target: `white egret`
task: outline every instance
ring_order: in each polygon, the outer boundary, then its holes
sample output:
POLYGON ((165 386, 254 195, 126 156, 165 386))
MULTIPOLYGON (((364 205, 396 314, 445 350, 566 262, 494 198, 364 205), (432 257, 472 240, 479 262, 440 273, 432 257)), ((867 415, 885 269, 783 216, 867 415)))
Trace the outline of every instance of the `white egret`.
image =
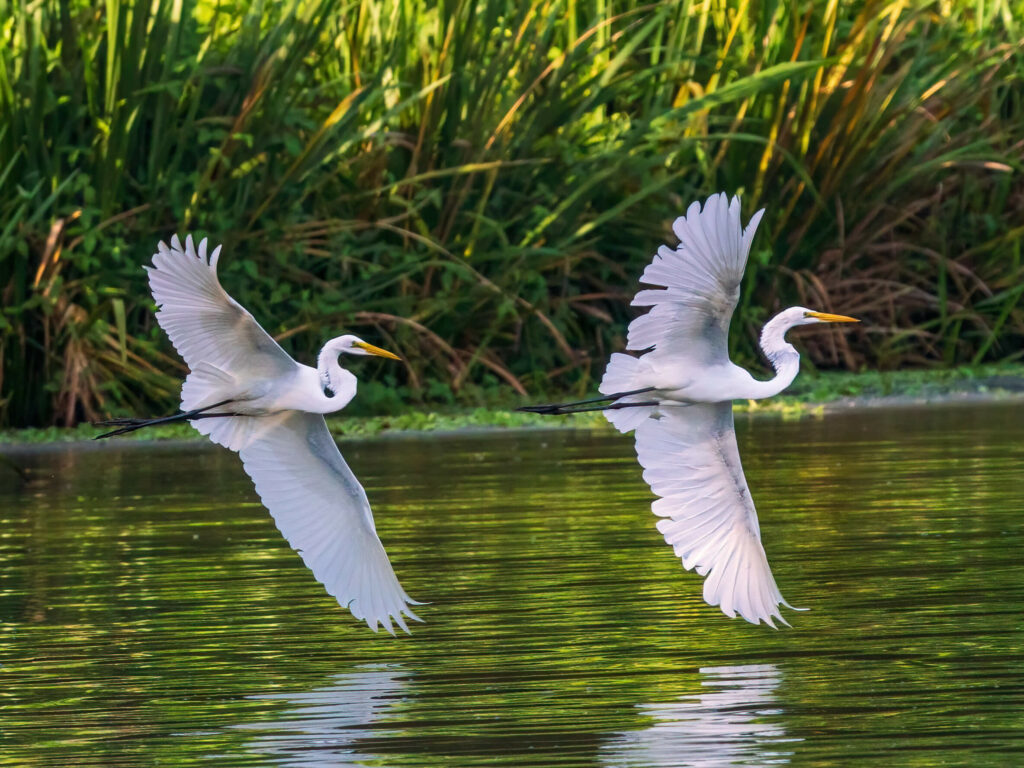
POLYGON ((104 423, 119 428, 99 437, 109 437, 158 423, 185 420, 212 441, 239 453, 245 470, 281 532, 329 594, 376 632, 379 624, 393 635, 392 620, 408 633, 403 615, 420 620, 408 607, 415 602, 401 588, 378 536, 366 493, 345 462, 325 423, 324 414, 341 411, 356 394, 357 378, 338 364, 339 354, 399 357, 349 334, 330 339, 319 352, 317 369, 297 363, 265 332, 252 315, 226 293, 219 282, 216 270, 221 247, 215 248, 207 260, 207 240, 203 239, 196 250, 190 235, 183 246, 175 235, 169 248, 161 241, 148 273, 151 292, 159 308, 157 320, 191 370, 182 387, 181 414, 159 419, 119 419, 104 423))
POLYGON ((705 577, 704 599, 730 617, 741 616, 751 623, 783 621, 779 605, 791 607, 783 598, 773 578, 761 541, 755 508, 741 466, 734 429, 732 400, 770 398, 790 385, 799 371, 799 352, 783 338, 791 327, 816 323, 858 322, 853 318, 792 306, 765 324, 759 343, 776 372, 774 379, 760 382, 728 359, 728 333, 751 243, 764 210, 758 211, 743 230, 738 197, 729 201, 724 193, 710 197, 702 208, 697 201, 672 225, 680 244, 674 249, 662 245, 640 281, 661 288, 640 290, 631 304, 653 309, 629 323, 627 349, 645 353, 637 357, 619 353, 612 354, 599 389, 604 396, 578 402, 526 407, 522 410, 551 414, 603 409, 609 421, 622 433, 635 430, 636 449, 646 482, 660 499, 652 503, 652 511, 662 519, 656 525, 685 567, 705 577))

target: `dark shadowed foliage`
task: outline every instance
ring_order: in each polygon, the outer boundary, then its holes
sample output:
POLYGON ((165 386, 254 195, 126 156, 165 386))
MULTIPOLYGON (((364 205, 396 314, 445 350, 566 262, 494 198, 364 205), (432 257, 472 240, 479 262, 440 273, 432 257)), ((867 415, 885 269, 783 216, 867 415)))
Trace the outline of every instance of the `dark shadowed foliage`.
POLYGON ((263 2, 0 2, 0 425, 70 423, 108 413, 173 408, 182 368, 155 324, 142 270, 158 239, 191 231, 225 244, 221 280, 299 359, 309 362, 324 339, 348 329, 398 351, 405 368, 371 368, 358 408, 381 411, 405 402, 487 403, 517 394, 591 389, 608 352, 621 346, 636 277, 688 202, 718 189, 743 194, 745 214, 767 207, 733 334, 736 359, 756 364, 756 332, 770 312, 793 302, 865 317, 857 332, 805 338, 811 363, 825 367, 931 365, 1014 358, 1024 335, 1022 221, 1021 3, 730 3, 482 0, 436 4, 415 0, 263 2))

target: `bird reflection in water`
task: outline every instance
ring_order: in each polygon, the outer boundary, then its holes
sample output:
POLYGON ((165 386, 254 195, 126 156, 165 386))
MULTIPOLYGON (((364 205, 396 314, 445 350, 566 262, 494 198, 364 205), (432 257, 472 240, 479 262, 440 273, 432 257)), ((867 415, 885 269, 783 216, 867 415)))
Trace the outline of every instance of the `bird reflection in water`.
POLYGON ((387 718, 393 703, 404 695, 407 672, 397 665, 368 665, 355 672, 337 675, 331 685, 305 692, 278 694, 265 694, 253 697, 265 701, 276 700, 292 705, 285 719, 237 725, 238 729, 260 731, 246 747, 272 760, 274 765, 289 768, 345 768, 364 765, 378 756, 368 753, 360 744, 360 740, 386 735, 375 727, 387 718))
POLYGON ((766 664, 701 668, 700 672, 705 693, 681 698, 675 702, 637 705, 641 713, 655 722, 645 729, 619 734, 602 752, 602 765, 610 767, 641 766, 652 768, 723 768, 742 765, 787 765, 793 753, 786 746, 801 739, 788 737, 778 721, 780 712, 774 696, 782 676, 775 665, 766 664))

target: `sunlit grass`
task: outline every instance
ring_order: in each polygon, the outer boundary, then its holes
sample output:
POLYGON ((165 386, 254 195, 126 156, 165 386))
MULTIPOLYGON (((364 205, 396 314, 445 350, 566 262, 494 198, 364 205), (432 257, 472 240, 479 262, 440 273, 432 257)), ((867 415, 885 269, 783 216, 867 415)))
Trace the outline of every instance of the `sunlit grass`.
POLYGON ((755 365, 757 329, 770 312, 793 302, 860 316, 867 321, 855 332, 805 339, 809 360, 824 368, 901 367, 1014 359, 1024 337, 1021 188, 1022 149, 1020 3, 819 4, 535 2, 483 0, 438 6, 418 0, 252 4, 245 2, 41 3, 0 7, 7 24, 0 59, 0 425, 35 425, 171 409, 183 370, 155 325, 142 270, 157 239, 190 229, 226 244, 220 273, 226 288, 307 363, 325 338, 350 330, 394 347, 409 366, 379 370, 380 388, 365 390, 365 408, 380 413, 412 401, 433 408, 487 405, 505 393, 589 392, 609 352, 621 347, 637 275, 688 201, 721 189, 743 194, 745 214, 767 207, 734 328, 734 356, 755 365))

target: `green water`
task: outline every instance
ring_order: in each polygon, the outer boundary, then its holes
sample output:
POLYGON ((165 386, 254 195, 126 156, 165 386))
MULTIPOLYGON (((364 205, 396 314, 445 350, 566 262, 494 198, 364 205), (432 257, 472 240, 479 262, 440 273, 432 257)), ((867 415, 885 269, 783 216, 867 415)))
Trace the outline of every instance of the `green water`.
POLYGON ((10 455, 29 472, 27 484, 0 463, 0 766, 844 766, 1024 766, 1024 409, 1004 406, 852 414, 797 422, 739 420, 740 442, 770 561, 786 599, 810 611, 786 614, 795 628, 777 632, 726 618, 701 602, 701 579, 684 571, 657 533, 629 437, 564 431, 389 439, 341 445, 374 504, 380 534, 406 590, 425 604, 412 636, 373 635, 326 595, 280 538, 232 453, 206 446, 59 448, 10 455))

